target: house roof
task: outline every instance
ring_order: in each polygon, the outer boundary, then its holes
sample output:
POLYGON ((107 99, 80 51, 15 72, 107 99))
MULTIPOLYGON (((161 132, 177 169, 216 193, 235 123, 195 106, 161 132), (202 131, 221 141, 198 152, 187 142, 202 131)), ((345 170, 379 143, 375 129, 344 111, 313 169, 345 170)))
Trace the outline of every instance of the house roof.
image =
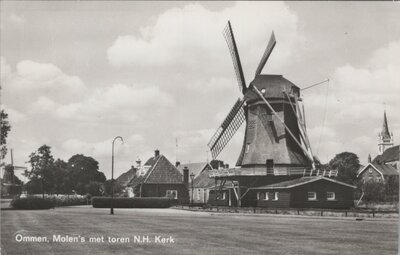
POLYGON ((288 189, 307 184, 313 182, 323 180, 335 183, 355 189, 356 187, 352 185, 342 182, 329 178, 321 176, 317 176, 319 177, 303 177, 296 179, 286 181, 258 187, 250 188, 255 190, 260 189, 288 189))
POLYGON ((400 145, 398 145, 389 148, 384 151, 382 155, 379 155, 374 158, 373 162, 381 163, 381 164, 383 163, 395 161, 399 161, 400 153, 400 145))
POLYGON ((126 172, 120 175, 116 180, 117 182, 123 186, 126 186, 136 175, 136 169, 132 167, 131 169, 130 169, 126 172))
POLYGON ((133 187, 139 184, 183 184, 183 176, 179 171, 166 157, 162 155, 158 155, 147 160, 148 161, 144 164, 151 167, 149 169, 144 176, 138 176, 130 181, 128 185, 133 187))
POLYGON ((194 184, 192 185, 196 188, 207 188, 215 186, 215 182, 214 178, 210 178, 208 172, 208 170, 206 170, 202 172, 194 179, 194 184))
POLYGON ((399 175, 398 171, 392 166, 391 165, 381 164, 377 162, 372 162, 367 165, 362 169, 358 172, 357 177, 361 175, 364 172, 370 167, 371 167, 380 173, 382 177, 387 176, 399 175))
POLYGON ((205 162, 199 162, 197 163, 189 163, 181 164, 176 168, 181 172, 179 173, 183 174, 183 170, 185 166, 186 167, 189 169, 189 173, 194 173, 196 178, 204 169, 212 169, 211 165, 209 163, 205 162))

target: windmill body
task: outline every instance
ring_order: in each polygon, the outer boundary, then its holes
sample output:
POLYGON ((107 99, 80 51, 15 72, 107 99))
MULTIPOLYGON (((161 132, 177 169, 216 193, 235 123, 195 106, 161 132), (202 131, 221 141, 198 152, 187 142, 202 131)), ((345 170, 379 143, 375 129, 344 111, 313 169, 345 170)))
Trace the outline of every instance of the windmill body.
POLYGON ((243 168, 257 168, 266 169, 267 160, 276 173, 286 174, 292 168, 311 168, 311 161, 306 157, 302 150, 293 139, 301 140, 300 134, 300 130, 296 114, 297 110, 296 100, 300 97, 300 89, 295 85, 280 75, 257 75, 250 85, 250 89, 248 89, 244 96, 247 107, 246 112, 246 131, 241 153, 236 165, 243 168), (272 112, 258 94, 253 89, 258 89, 273 108, 277 116, 272 112), (287 132, 286 127, 292 132, 294 138, 287 132), (278 115, 282 121, 285 123, 280 122, 278 115))

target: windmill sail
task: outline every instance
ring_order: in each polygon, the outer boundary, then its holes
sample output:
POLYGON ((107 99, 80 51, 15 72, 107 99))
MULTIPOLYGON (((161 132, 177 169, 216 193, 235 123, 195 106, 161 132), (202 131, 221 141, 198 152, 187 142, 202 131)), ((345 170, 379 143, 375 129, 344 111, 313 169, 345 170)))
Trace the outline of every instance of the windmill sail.
POLYGON ((213 136, 208 144, 211 152, 212 158, 215 159, 224 148, 245 120, 245 115, 243 107, 244 101, 243 99, 238 99, 237 101, 221 125, 213 136))
POLYGON ((247 88, 240 59, 233 32, 230 22, 229 20, 228 23, 223 32, 223 34, 228 45, 229 49, 232 59, 240 91, 242 91, 244 95, 244 92, 245 94, 247 88))
POLYGON ((258 67, 256 71, 256 75, 259 75, 264 67, 272 51, 276 44, 276 42, 274 32, 272 32, 270 39, 270 40, 264 53, 262 57, 258 67))

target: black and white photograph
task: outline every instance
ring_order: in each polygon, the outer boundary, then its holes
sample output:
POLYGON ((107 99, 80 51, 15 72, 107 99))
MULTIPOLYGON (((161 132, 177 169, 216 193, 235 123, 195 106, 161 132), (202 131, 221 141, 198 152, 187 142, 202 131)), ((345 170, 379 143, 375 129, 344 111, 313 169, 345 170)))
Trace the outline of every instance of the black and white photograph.
POLYGON ((400 99, 400 4, 399 0, 387 1, 98 1, 22 1, 0 0, 0 126, 0 245, 0 255, 25 254, 183 254, 226 255, 247 254, 399 254, 400 99))

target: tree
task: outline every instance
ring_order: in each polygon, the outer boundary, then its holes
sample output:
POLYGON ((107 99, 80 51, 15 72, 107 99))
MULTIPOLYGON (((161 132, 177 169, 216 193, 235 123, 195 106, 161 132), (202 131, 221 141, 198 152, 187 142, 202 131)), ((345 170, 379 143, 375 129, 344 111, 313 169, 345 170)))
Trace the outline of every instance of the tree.
POLYGON ((99 182, 90 182, 90 183, 86 185, 86 192, 92 196, 100 196, 102 195, 103 187, 103 183, 99 182))
POLYGON ((31 171, 26 170, 24 174, 26 176, 32 181, 35 182, 40 181, 42 188, 42 195, 44 199, 44 193, 52 193, 54 186, 54 159, 51 153, 51 149, 48 145, 43 145, 36 151, 32 153, 29 157, 29 162, 31 166, 31 171))
POLYGON ((11 129, 11 127, 8 120, 8 114, 3 110, 1 110, 0 115, 0 139, 0 158, 1 160, 4 159, 5 155, 7 154, 6 139, 8 135, 8 133, 11 129))
POLYGON ((381 182, 368 181, 364 183, 363 182, 362 189, 364 193, 363 199, 366 203, 375 202, 380 202, 384 201, 385 195, 385 183, 381 182))
POLYGON ((69 194, 71 191, 72 183, 71 185, 70 175, 67 169, 67 162, 61 159, 57 159, 54 163, 54 193, 59 194, 69 194))
POLYGON ((116 195, 122 192, 124 188, 123 188, 121 184, 119 183, 114 179, 112 183, 111 180, 108 180, 104 182, 104 191, 105 195, 111 195, 111 189, 113 183, 113 187, 114 193, 116 195))
POLYGON ((385 200, 391 202, 398 202, 399 200, 399 176, 391 176, 387 177, 385 188, 385 200))
POLYGON ((358 157, 356 154, 349 152, 343 152, 341 153, 336 155, 329 163, 329 168, 338 171, 338 174, 336 178, 337 180, 345 182, 351 184, 356 184, 357 180, 357 173, 360 167, 360 165, 358 157))
POLYGON ((88 184, 91 182, 100 182, 102 183, 106 181, 106 178, 104 174, 97 169, 99 169, 98 164, 99 164, 96 160, 91 157, 88 157, 81 154, 76 154, 69 159, 67 164, 67 168, 69 173, 69 177, 72 184, 72 188, 78 193, 83 195, 87 193, 86 186, 88 184))

